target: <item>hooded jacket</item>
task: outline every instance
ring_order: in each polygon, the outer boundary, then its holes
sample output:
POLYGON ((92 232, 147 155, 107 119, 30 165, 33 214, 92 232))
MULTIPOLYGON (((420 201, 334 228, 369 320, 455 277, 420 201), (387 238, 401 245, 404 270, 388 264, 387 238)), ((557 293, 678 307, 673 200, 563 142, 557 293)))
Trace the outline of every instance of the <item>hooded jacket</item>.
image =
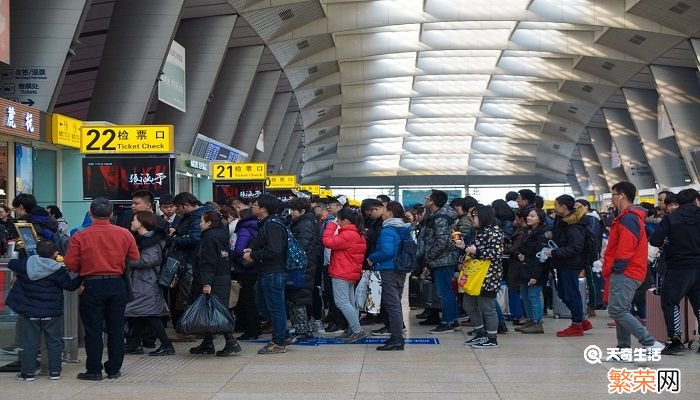
POLYGON ((127 262, 127 275, 130 280, 134 299, 126 304, 125 317, 133 317, 164 316, 170 314, 161 288, 158 284, 158 276, 162 262, 163 250, 165 243, 165 235, 160 231, 151 231, 139 236, 135 239, 140 253, 139 260, 127 262))
POLYGON ((621 273, 639 282, 645 281, 647 272, 648 260, 648 245, 645 227, 646 209, 631 204, 623 210, 612 222, 604 258, 602 273, 603 277, 607 279, 614 273, 621 273))
POLYGON ((425 224, 422 229, 418 244, 418 256, 423 257, 429 268, 434 268, 448 266, 456 266, 459 262, 459 249, 453 245, 451 238, 451 229, 457 217, 456 211, 451 207, 446 205, 433 214, 428 216, 425 224))
POLYGON ((305 282, 304 287, 297 289, 287 288, 285 291, 289 298, 297 305, 306 305, 311 306, 313 299, 313 291, 315 284, 316 271, 320 266, 322 259, 322 246, 319 232, 320 224, 313 212, 308 212, 291 221, 290 230, 300 246, 304 251, 306 255, 307 262, 305 270, 305 282))
POLYGON ((28 318, 40 318, 57 317, 63 315, 63 290, 75 291, 81 284, 83 279, 79 277, 71 279, 66 269, 55 260, 34 255, 28 258, 10 260, 8 267, 16 274, 17 279, 7 298, 6 304, 17 313, 28 318))
POLYGON ((502 229, 496 225, 490 225, 476 230, 474 238, 474 245, 476 248, 476 252, 472 257, 478 259, 487 259, 491 261, 485 278, 482 287, 480 296, 491 297, 495 297, 500 288, 503 275, 503 268, 502 259, 505 238, 502 229))
POLYGON ((374 271, 389 270, 394 270, 396 267, 394 260, 397 255, 401 241, 411 239, 412 227, 411 223, 406 223, 400 218, 390 218, 383 221, 382 226, 375 249, 368 257, 373 264, 374 271))
POLYGON ((652 246, 660 247, 664 244, 664 240, 668 238, 668 243, 663 251, 666 255, 666 261, 669 269, 695 269, 700 268, 700 208, 692 204, 684 204, 672 213, 665 216, 659 224, 656 230, 652 235, 649 241, 652 246))
POLYGON ((361 235, 357 226, 353 224, 348 224, 337 229, 336 223, 332 222, 327 224, 324 232, 322 238, 323 245, 327 248, 331 249, 330 265, 327 273, 331 277, 355 283, 360 279, 361 275, 362 265, 366 248, 366 243, 365 238, 361 235), (336 228, 338 232, 336 236, 336 228))
POLYGON ((257 217, 252 216, 238 221, 235 228, 236 240, 232 255, 234 266, 234 273, 254 274, 258 272, 253 267, 253 265, 246 265, 243 261, 243 250, 250 247, 259 230, 259 222, 257 217))
POLYGON ((576 207, 570 214, 562 218, 558 217, 555 221, 552 230, 552 238, 558 248, 552 251, 552 267, 557 269, 580 270, 585 267, 581 255, 584 249, 584 245, 587 226, 586 209, 583 207, 576 207))

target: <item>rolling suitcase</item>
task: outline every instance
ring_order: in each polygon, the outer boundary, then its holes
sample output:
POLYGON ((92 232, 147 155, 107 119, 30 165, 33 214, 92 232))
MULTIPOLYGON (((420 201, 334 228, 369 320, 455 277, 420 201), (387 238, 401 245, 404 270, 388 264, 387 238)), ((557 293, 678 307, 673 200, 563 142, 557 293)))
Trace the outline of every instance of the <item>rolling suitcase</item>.
MULTIPOLYGON (((646 291, 647 325, 647 330, 656 340, 663 343, 669 339, 665 322, 664 315, 661 308, 661 296, 655 293, 656 288, 651 288, 646 291)), ((692 343, 697 335, 698 322, 695 316, 687 298, 683 298, 680 303, 681 315, 681 338, 684 343, 688 344, 688 348, 692 348, 692 343)))
MULTIPOLYGON (((554 279, 555 283, 552 287, 553 295, 552 294, 553 301, 553 314, 554 318, 571 318, 571 312, 558 295, 559 286, 557 281, 556 270, 554 273, 554 279)), ((586 278, 579 278, 579 292, 581 296, 582 300, 582 304, 584 312, 585 312, 587 300, 586 278)))

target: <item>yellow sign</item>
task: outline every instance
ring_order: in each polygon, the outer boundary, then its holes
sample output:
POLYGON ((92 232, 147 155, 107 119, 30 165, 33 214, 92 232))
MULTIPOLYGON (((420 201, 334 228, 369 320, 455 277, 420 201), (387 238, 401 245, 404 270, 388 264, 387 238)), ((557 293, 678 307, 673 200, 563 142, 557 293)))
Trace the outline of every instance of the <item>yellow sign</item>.
POLYGON ((323 198, 332 196, 332 190, 328 189, 320 189, 319 197, 323 198))
POLYGON ((58 145, 75 148, 80 148, 81 142, 81 129, 83 125, 83 121, 58 114, 53 114, 52 119, 52 143, 58 145))
POLYGON ((211 163, 212 179, 215 180, 230 180, 257 181, 266 181, 266 163, 211 163))
POLYGON ((271 175, 267 177, 265 183, 265 187, 269 189, 294 189, 297 185, 296 180, 296 176, 292 175, 281 175, 275 176, 271 175))
POLYGON ((321 191, 320 185, 300 185, 297 187, 297 191, 306 191, 310 193, 313 195, 319 196, 320 194, 320 189, 321 191))
POLYGON ((170 153, 174 151, 174 144, 173 135, 174 127, 170 125, 116 125, 112 126, 83 126, 81 130, 81 153, 98 154, 110 153, 121 154, 144 153, 170 153))
POLYGON ((544 203, 544 211, 554 209, 554 200, 545 200, 544 203))

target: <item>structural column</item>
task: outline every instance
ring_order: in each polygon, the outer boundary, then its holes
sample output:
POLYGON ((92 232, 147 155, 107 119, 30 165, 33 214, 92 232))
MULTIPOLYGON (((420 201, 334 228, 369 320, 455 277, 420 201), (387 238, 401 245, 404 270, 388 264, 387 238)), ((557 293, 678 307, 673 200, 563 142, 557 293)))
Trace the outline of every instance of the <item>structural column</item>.
POLYGON ((225 55, 229 41, 236 19, 236 15, 226 15, 203 18, 188 19, 181 22, 175 40, 185 48, 186 54, 185 60, 186 66, 186 113, 159 101, 154 122, 175 125, 175 142, 177 151, 190 153, 194 138, 198 132, 207 104, 225 55), (204 36, 208 40, 201 40, 204 36))
MULTIPOLYGON (((302 130, 295 130, 292 134, 290 139, 286 150, 283 155, 282 160, 280 164, 280 171, 286 171, 290 169, 294 158, 300 146, 301 139, 303 132, 302 130)), ((302 151, 303 154, 303 147, 301 147, 302 151)))
POLYGON ((226 144, 230 143, 231 139, 236 128, 247 98, 265 46, 248 46, 250 47, 230 48, 226 55, 213 91, 213 98, 207 108, 201 124, 200 133, 226 144))
POLYGON ((119 0, 115 4, 91 103, 88 115, 89 120, 102 120, 120 124, 139 124, 145 120, 163 64, 177 28, 184 0, 119 0))
POLYGON ((292 97, 292 92, 285 92, 275 94, 264 124, 263 126, 264 134, 264 151, 255 150, 252 160, 256 162, 268 162, 272 154, 274 146, 278 136, 292 97))
POLYGON ((86 0, 67 0, 59 2, 46 0, 36 0, 32 1, 12 0, 10 4, 10 67, 8 76, 2 79, 3 97, 26 104, 46 112, 53 112, 53 107, 58 96, 60 85, 67 69, 69 50, 89 7, 86 0), (30 73, 31 80, 14 80, 17 69, 22 70, 27 69, 30 73), (37 85, 28 91, 36 91, 36 93, 21 93, 27 90, 19 86, 25 84, 37 85))
POLYGON ((596 195, 598 196, 611 191, 611 185, 609 185, 600 161, 592 144, 579 144, 578 146, 582 157, 582 161, 584 165, 596 195))
POLYGON ((299 117, 299 112, 286 113, 271 155, 268 161, 268 173, 275 174, 280 172, 282 160, 285 154, 299 117))
POLYGON ((594 150, 597 154, 609 188, 612 188, 613 185, 621 181, 628 181, 626 174, 622 167, 613 167, 612 146, 613 142, 609 133, 606 129, 596 128, 588 128, 594 150))
POLYGON ((694 69, 652 65, 650 68, 660 95, 674 129, 678 145, 692 180, 696 184, 700 183, 698 172, 693 165, 691 153, 700 149, 700 86, 697 75, 699 70, 694 69))
POLYGON ((623 88, 622 91, 628 105, 629 113, 639 135, 649 163, 658 184, 661 188, 684 186, 690 175, 680 155, 680 151, 674 136, 659 140, 659 120, 658 109, 659 97, 657 91, 632 88, 623 88))
POLYGON ((241 117, 230 145, 247 153, 252 156, 255 150, 257 141, 271 105, 281 74, 281 70, 274 71, 258 72, 255 77, 241 117))
POLYGON ((574 176, 580 187, 583 196, 587 196, 595 194, 598 195, 602 195, 603 192, 598 193, 589 189, 591 186, 594 190, 596 186, 592 184, 583 161, 581 160, 571 160, 572 168, 574 172, 574 176))
POLYGON ((634 129, 634 125, 627 110, 623 109, 601 108, 607 124, 608 129, 619 153, 622 165, 630 182, 634 184, 638 189, 650 189, 655 188, 655 180, 641 144, 639 137, 634 129))

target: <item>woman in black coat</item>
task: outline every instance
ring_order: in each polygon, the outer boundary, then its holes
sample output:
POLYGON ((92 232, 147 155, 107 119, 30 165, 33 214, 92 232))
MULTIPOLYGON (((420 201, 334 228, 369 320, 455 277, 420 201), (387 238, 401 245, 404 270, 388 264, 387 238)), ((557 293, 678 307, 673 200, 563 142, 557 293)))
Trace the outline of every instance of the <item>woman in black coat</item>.
POLYGON ((515 251, 519 263, 518 267, 517 280, 520 285, 520 295, 530 321, 519 329, 521 333, 537 334, 535 333, 544 333, 542 324, 543 312, 542 289, 547 280, 549 260, 543 264, 536 255, 547 245, 548 240, 544 234, 550 229, 546 223, 546 215, 541 209, 532 209, 526 217, 527 229, 521 245, 515 251))
MULTIPOLYGON (((231 285, 230 266, 228 258, 229 248, 229 235, 228 226, 223 223, 222 215, 217 211, 207 211, 202 216, 200 222, 201 232, 201 239, 195 251, 193 270, 194 275, 192 289, 192 293, 194 297, 201 293, 215 295, 224 305, 228 306, 231 285)), ((222 332, 226 342, 226 346, 215 354, 219 356, 227 356, 241 351, 240 346, 235 339, 232 332, 222 332)), ((191 354, 211 354, 215 352, 212 335, 205 335, 204 339, 200 345, 189 350, 191 354)))
POLYGON ((290 229, 295 238, 307 256, 304 285, 301 289, 291 289, 285 290, 289 311, 290 319, 295 329, 295 337, 288 339, 288 343, 293 343, 300 339, 305 339, 313 337, 308 311, 311 307, 313 302, 313 289, 316 284, 315 278, 322 254, 322 246, 320 236, 320 225, 317 218, 311 210, 310 200, 302 198, 294 198, 288 202, 292 219, 290 229))

